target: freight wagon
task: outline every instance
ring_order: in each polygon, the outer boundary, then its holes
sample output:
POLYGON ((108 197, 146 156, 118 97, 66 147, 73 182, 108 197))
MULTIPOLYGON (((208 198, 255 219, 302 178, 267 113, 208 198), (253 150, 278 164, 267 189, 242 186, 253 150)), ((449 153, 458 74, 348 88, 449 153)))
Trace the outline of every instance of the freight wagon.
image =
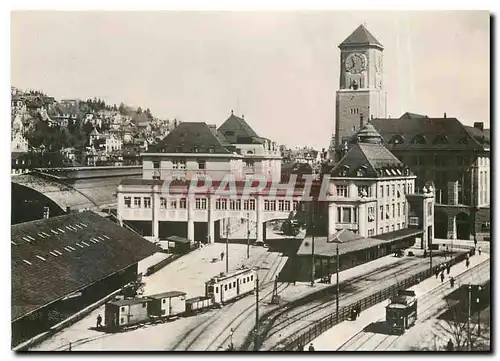
POLYGON ((178 316, 184 314, 186 310, 186 293, 177 291, 172 291, 159 294, 148 296, 151 300, 148 304, 148 312, 150 316, 155 317, 168 318, 178 316))
POLYGON ((153 300, 149 298, 136 298, 134 299, 126 299, 109 302, 105 305, 105 326, 110 329, 122 328, 145 322, 149 319, 148 308, 148 304, 153 300))
POLYGON ((188 315, 192 315, 206 310, 211 308, 214 304, 213 302, 213 298, 209 296, 200 296, 189 299, 186 300, 186 314, 188 315))

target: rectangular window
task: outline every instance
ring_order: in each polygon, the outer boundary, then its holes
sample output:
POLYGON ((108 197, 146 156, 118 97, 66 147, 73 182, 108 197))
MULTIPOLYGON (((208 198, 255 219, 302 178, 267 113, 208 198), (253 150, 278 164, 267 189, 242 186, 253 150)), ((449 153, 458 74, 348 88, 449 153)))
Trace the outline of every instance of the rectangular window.
POLYGON ((406 214, 406 204, 404 201, 402 204, 402 211, 404 217, 406 214))
POLYGON ((241 205, 240 200, 230 200, 230 210, 241 210, 241 205))
POLYGON ((395 186, 393 183, 392 188, 392 197, 395 197, 395 186))
POLYGON ((143 198, 144 204, 144 208, 151 208, 151 198, 149 197, 145 197, 143 198))
POLYGON ((380 187, 380 197, 384 197, 384 187, 382 184, 380 187))
POLYGON ((134 197, 134 208, 140 208, 141 206, 141 198, 139 197, 134 197))
POLYGON ((284 205, 285 201, 283 200, 278 200, 278 211, 284 211, 284 205))
POLYGON ((247 211, 248 209, 249 211, 249 200, 243 200, 243 210, 247 211))
POLYGON ((284 211, 290 211, 290 200, 289 202, 288 200, 284 202, 284 211))
POLYGON ((298 210, 298 206, 299 202, 295 200, 292 202, 292 210, 294 211, 298 210))
POLYGON ((227 210, 227 199, 217 199, 215 205, 216 210, 227 210))
POLYGON ((250 199, 249 202, 249 210, 255 210, 255 199, 250 199))
POLYGON ((337 185, 336 187, 337 195, 340 197, 348 197, 348 189, 347 185, 337 185))
POLYGON ((390 206, 388 205, 386 205, 386 219, 389 219, 390 215, 390 206))
POLYGON ((397 212, 399 218, 401 215, 401 205, 399 202, 397 205, 397 212))
POLYGON ((342 223, 351 223, 351 208, 342 207, 342 223))
POLYGON ((207 199, 205 198, 196 198, 195 201, 195 209, 202 210, 208 209, 207 208, 207 199))
POLYGON ((160 162, 158 161, 153 161, 153 168, 156 169, 160 169, 160 162))
POLYGON ((264 209, 265 211, 269 211, 270 207, 269 202, 269 200, 264 200, 264 209))
POLYGON ((228 285, 226 285, 228 284, 224 285, 224 290, 227 291, 228 289, 228 285))
POLYGON ((337 221, 338 223, 342 223, 342 207, 337 207, 337 221))
POLYGON ((370 190, 370 186, 366 185, 360 185, 358 188, 358 195, 361 197, 371 197, 370 190))
POLYGON ((386 192, 388 198, 390 195, 390 186, 388 185, 386 185, 386 192))
POLYGON ((177 209, 177 200, 171 200, 169 206, 172 209, 177 209))
POLYGON ((163 209, 167 208, 167 200, 163 197, 161 197, 160 200, 160 208, 164 208, 163 209))
POLYGON ((173 166, 173 169, 179 169, 181 170, 186 168, 186 160, 182 159, 177 159, 172 161, 173 166))
POLYGON ((391 229, 394 233, 395 229, 395 225, 392 225, 391 228, 391 229))
POLYGON ((395 218, 395 206, 393 203, 391 207, 392 209, 392 217, 395 218))
POLYGON ((205 170, 206 168, 206 161, 204 160, 198 160, 198 169, 201 170, 205 170))
POLYGON ((124 197, 124 204, 126 208, 131 208, 131 197, 124 197))
POLYGON ((271 200, 270 202, 269 200, 269 210, 271 211, 275 211, 276 209, 276 202, 275 200, 271 200))
POLYGON ((383 206, 380 206, 379 212, 380 214, 380 219, 383 219, 384 218, 383 213, 383 206))
POLYGON ((430 202, 428 205, 428 216, 431 216, 432 214, 432 205, 430 202))
POLYGON ((179 201, 179 208, 182 209, 186 209, 187 207, 187 202, 186 198, 181 198, 179 201))

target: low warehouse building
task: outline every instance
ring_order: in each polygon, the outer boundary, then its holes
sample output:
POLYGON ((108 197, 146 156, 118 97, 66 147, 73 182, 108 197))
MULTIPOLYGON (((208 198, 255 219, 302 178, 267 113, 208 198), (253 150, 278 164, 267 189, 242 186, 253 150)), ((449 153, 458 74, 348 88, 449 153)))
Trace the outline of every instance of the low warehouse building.
POLYGON ((11 226, 12 312, 12 345, 14 346, 42 332, 132 281, 137 280, 137 265, 139 261, 157 252, 159 248, 136 234, 111 222, 90 211, 78 213, 23 223, 11 226))

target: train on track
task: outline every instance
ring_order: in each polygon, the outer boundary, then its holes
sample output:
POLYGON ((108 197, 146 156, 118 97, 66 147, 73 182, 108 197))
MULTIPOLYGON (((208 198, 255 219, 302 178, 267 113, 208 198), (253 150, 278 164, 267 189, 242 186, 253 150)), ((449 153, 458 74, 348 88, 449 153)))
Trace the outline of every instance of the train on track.
POLYGON ((405 330, 411 327, 415 324, 417 317, 417 298, 415 292, 410 290, 400 290, 396 296, 391 298, 388 306, 386 306, 386 322, 389 334, 403 334, 405 330))
POLYGON ((254 292, 256 285, 256 271, 242 266, 242 268, 229 273, 222 273, 212 278, 205 283, 205 295, 186 299, 186 292, 173 291, 142 297, 116 299, 105 304, 105 328, 111 331, 121 331, 133 326, 148 323, 161 323, 179 317, 185 317, 199 313, 215 307, 221 307, 228 303, 236 300, 254 292))

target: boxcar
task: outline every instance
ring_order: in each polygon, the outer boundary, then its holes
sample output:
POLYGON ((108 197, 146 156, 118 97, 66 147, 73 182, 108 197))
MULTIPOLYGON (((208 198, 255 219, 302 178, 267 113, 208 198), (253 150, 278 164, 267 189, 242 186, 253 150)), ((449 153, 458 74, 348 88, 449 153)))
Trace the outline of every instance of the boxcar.
POLYGON ((202 312, 212 307, 214 303, 212 297, 203 296, 199 296, 186 300, 186 313, 189 314, 194 314, 200 312, 202 312))
POLYGON ((256 279, 256 271, 247 268, 243 268, 227 274, 222 273, 219 275, 206 282, 205 293, 206 297, 212 298, 214 304, 221 305, 235 299, 243 296, 254 291, 256 279))
POLYGON ((163 317, 171 317, 180 315, 186 312, 186 293, 177 291, 171 291, 167 292, 148 296, 151 300, 148 305, 148 312, 150 316, 163 317))
POLYGON ((147 321, 149 319, 148 310, 148 305, 152 300, 148 298, 137 298, 133 299, 127 299, 112 301, 105 304, 105 326, 112 329, 125 327, 147 321))

